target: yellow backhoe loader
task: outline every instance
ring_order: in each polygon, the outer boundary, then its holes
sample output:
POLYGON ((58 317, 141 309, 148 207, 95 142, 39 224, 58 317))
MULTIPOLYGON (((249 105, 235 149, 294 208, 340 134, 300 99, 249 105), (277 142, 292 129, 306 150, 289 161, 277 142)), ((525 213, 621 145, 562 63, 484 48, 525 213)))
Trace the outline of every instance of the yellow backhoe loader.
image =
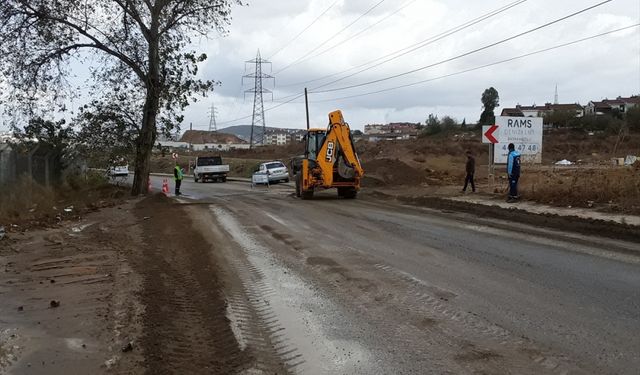
POLYGON ((329 124, 327 129, 310 129, 307 122, 307 133, 305 137, 305 156, 292 159, 292 171, 295 176, 296 190, 296 196, 306 199, 312 199, 315 190, 337 188, 338 196, 344 198, 351 199, 356 198, 364 173, 359 159, 355 150, 349 127, 345 122, 341 111, 337 110, 329 114, 329 124))

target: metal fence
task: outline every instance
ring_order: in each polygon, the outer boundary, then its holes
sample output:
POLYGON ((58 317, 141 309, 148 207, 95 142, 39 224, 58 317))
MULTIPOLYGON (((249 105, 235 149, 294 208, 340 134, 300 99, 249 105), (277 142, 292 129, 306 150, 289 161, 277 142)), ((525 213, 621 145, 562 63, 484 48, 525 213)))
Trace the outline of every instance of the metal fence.
POLYGON ((59 182, 62 176, 63 167, 60 153, 45 145, 37 144, 31 147, 16 147, 3 142, 0 146, 0 186, 9 185, 24 177, 30 178, 40 184, 46 186, 50 186, 59 182))

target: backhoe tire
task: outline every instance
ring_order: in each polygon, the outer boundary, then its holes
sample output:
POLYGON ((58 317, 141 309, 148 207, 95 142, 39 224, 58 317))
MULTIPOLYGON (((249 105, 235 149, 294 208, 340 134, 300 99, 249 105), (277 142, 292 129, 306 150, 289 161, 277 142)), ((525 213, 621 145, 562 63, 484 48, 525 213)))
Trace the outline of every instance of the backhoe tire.
POLYGON ((338 196, 343 198, 346 199, 355 199, 357 196, 357 190, 354 188, 349 187, 346 187, 342 188, 338 188, 338 196))
POLYGON ((302 194, 302 199, 305 200, 309 200, 313 199, 314 191, 312 190, 308 190, 310 191, 303 191, 302 194))
POLYGON ((301 191, 301 176, 300 174, 296 174, 295 179, 295 191, 296 197, 300 198, 302 196, 301 191))

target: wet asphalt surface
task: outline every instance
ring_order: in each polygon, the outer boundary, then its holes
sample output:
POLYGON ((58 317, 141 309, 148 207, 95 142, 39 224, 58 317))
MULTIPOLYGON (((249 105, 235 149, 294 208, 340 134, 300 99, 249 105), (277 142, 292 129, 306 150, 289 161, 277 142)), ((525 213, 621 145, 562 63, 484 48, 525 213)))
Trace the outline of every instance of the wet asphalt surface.
MULTIPOLYGON (((295 200, 291 184, 251 188, 248 183, 238 182, 197 184, 185 180, 181 202, 193 204, 193 212, 215 228, 217 238, 238 274, 250 269, 241 284, 252 293, 268 305, 271 327, 282 333, 282 350, 275 352, 293 373, 519 373, 559 373, 638 374, 640 362, 640 245, 616 243, 632 251, 622 254, 611 251, 608 240, 581 236, 578 242, 558 231, 552 235, 523 233, 515 223, 510 229, 492 227, 490 221, 466 220, 463 216, 380 202, 366 196, 356 200, 338 200, 333 192, 319 193, 314 201, 295 200)), ((154 190, 159 191, 163 177, 153 177, 154 190)))

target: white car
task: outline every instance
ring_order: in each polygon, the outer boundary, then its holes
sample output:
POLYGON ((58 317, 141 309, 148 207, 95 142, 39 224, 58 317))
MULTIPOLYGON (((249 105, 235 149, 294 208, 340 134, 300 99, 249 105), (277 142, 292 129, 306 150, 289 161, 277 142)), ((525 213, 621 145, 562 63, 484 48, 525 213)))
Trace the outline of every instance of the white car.
POLYGON ((110 167, 108 171, 108 175, 113 177, 122 176, 128 176, 129 172, 128 165, 121 165, 117 166, 114 166, 110 167))
POLYGON ((266 173, 268 177, 269 183, 276 182, 289 182, 289 175, 287 167, 280 161, 270 161, 272 162, 261 163, 257 172, 260 173, 266 173))

